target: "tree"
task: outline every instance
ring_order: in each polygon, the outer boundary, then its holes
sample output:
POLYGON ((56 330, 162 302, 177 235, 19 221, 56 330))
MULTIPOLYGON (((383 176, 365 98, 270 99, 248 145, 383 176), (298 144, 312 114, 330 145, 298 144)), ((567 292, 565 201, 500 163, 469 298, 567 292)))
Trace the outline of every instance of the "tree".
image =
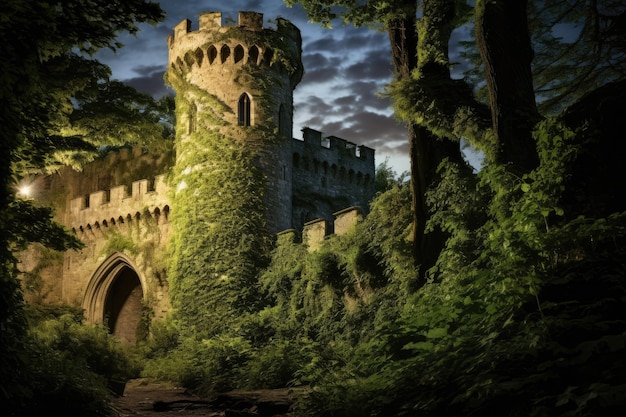
POLYGON ((616 0, 591 1, 587 0, 566 1, 560 0, 553 0, 542 2, 529 2, 529 26, 533 40, 534 52, 533 63, 533 79, 539 102, 539 107, 543 114, 553 114, 564 109, 582 96, 608 83, 623 79, 625 75, 626 48, 625 41, 626 14, 623 9, 623 2, 616 0))
POLYGON ((383 163, 379 164, 376 169, 375 178, 375 189, 377 195, 385 192, 391 189, 395 186, 401 186, 405 181, 408 175, 407 171, 398 176, 396 172, 389 165, 389 161, 387 158, 383 163))
MULTIPOLYGON (((80 243, 51 222, 51 211, 17 199, 16 183, 24 176, 34 174, 61 162, 70 151, 95 152, 103 139, 109 141, 113 135, 95 134, 96 130, 108 128, 95 110, 107 99, 109 104, 103 109, 109 112, 113 106, 128 120, 143 120, 144 133, 147 120, 155 120, 154 112, 144 112, 151 105, 146 98, 109 81, 110 69, 90 58, 100 48, 116 49, 123 46, 116 41, 117 33, 124 31, 135 33, 140 22, 155 23, 165 17, 158 4, 141 0, 125 1, 91 1, 69 0, 59 1, 9 0, 0 4, 0 56, 0 123, 3 127, 0 134, 3 148, 0 158, 0 298, 1 359, 0 368, 3 398, 22 394, 20 366, 17 354, 25 324, 21 312, 22 300, 17 279, 16 261, 11 252, 27 242, 39 241, 56 249, 79 247, 80 243), (115 91, 117 97, 112 100, 111 91, 115 91)), ((150 132, 156 132, 154 125, 150 125, 150 132)))
MULTIPOLYGON (((620 158, 626 151, 623 138, 624 122, 619 110, 625 106, 624 30, 617 24, 624 19, 626 5, 610 1, 550 1, 546 2, 476 1, 471 14, 464 12, 464 1, 418 1, 416 67, 407 78, 397 78, 388 88, 399 116, 441 139, 466 139, 486 154, 486 165, 476 175, 467 175, 458 164, 442 162, 439 167, 437 183, 430 186, 425 198, 430 211, 427 227, 436 225, 450 234, 437 260, 437 280, 424 283, 401 308, 400 319, 385 321, 356 348, 339 352, 336 356, 349 359, 337 367, 311 373, 316 387, 310 399, 317 415, 359 415, 466 416, 478 414, 516 416, 622 415, 624 407, 624 362, 619 358, 626 343, 626 321, 620 310, 624 308, 624 254, 626 205, 613 196, 626 187, 620 158), (470 46, 475 66, 467 80, 451 79, 447 60, 437 57, 447 46, 451 29, 462 23, 474 25, 475 34, 470 46), (558 38, 557 22, 576 29, 575 42, 558 38), (533 62, 533 51, 540 51, 541 58, 533 62)), ((371 22, 365 5, 382 7, 390 2, 317 2, 305 2, 319 16, 340 4, 359 17, 371 22)), ((390 282, 402 279, 394 274, 390 282)))
MULTIPOLYGON (((286 5, 301 4, 308 11, 310 19, 330 28, 331 21, 338 16, 335 12, 340 6, 345 10, 341 15, 345 22, 352 23, 356 26, 373 25, 387 32, 389 36, 395 78, 398 83, 405 83, 416 77, 421 78, 432 87, 440 86, 441 76, 450 80, 447 41, 456 21, 455 2, 428 2, 429 8, 424 4, 424 18, 419 22, 417 18, 419 2, 402 0, 388 2, 370 1, 364 3, 309 0, 299 1, 285 0, 286 5), (437 19, 435 23, 427 19, 427 14, 437 19), (438 7, 448 8, 438 11, 438 7)), ((407 117, 402 117, 407 123, 407 130, 410 158, 410 181, 412 193, 413 221, 413 254, 420 278, 424 279, 429 268, 433 266, 446 235, 439 230, 426 234, 426 223, 429 216, 425 196, 427 191, 435 182, 437 167, 446 158, 464 164, 458 140, 454 140, 450 135, 438 136, 423 123, 407 117)), ((402 100, 396 100, 397 108, 402 100)), ((396 98, 392 90, 392 97, 396 98)))
POLYGON ((503 0, 479 1, 472 7, 462 1, 451 0, 397 1, 374 1, 284 0, 287 5, 300 4, 306 9, 311 20, 328 27, 336 17, 356 26, 370 25, 388 32, 396 79, 387 87, 398 117, 407 122, 414 212, 414 254, 421 278, 434 263, 445 239, 445 234, 436 230, 426 234, 425 226, 431 216, 424 195, 436 185, 438 165, 445 159, 462 164, 458 143, 463 138, 485 153, 487 164, 494 163, 507 166, 511 172, 523 176, 538 165, 538 155, 531 131, 544 116, 538 110, 537 99, 545 103, 544 109, 553 110, 590 91, 593 86, 624 77, 624 32, 620 24, 624 19, 623 6, 612 0, 592 1, 507 2, 503 0), (451 77, 451 64, 448 57, 448 47, 452 32, 461 25, 473 25, 475 37, 468 46, 475 65, 463 80, 451 77), (554 29, 556 24, 561 29, 571 27, 580 29, 576 41, 563 40, 554 29), (534 51, 539 51, 539 59, 533 66, 534 51))

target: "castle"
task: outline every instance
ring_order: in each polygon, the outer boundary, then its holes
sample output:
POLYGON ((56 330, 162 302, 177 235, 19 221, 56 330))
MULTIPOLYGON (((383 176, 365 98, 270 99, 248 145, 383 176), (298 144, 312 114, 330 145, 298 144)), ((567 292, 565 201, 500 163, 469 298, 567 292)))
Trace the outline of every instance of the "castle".
POLYGON ((112 333, 128 343, 135 343, 142 319, 162 319, 170 308, 167 258, 173 254, 168 246, 173 234, 171 219, 179 200, 192 201, 179 216, 199 225, 216 223, 214 219, 198 219, 196 209, 217 199, 224 204, 221 190, 210 196, 203 193, 202 182, 227 180, 224 190, 236 194, 237 200, 227 201, 234 213, 246 204, 257 205, 264 214, 263 224, 273 236, 288 233, 300 237, 312 249, 328 234, 344 232, 365 212, 374 193, 374 150, 333 136, 323 137, 321 132, 305 127, 301 139, 293 139, 293 91, 303 75, 300 31, 288 21, 278 17, 275 28, 263 28, 263 14, 252 12, 239 12, 237 25, 224 27, 220 11, 200 14, 198 30, 192 30, 190 20, 181 21, 168 38, 169 58, 166 80, 176 91, 176 140, 171 149, 157 151, 139 146, 118 149, 89 164, 80 172, 66 168, 54 174, 37 179, 38 195, 33 197, 55 207, 55 220, 74 232, 86 246, 81 250, 57 254, 35 244, 20 257, 27 297, 38 302, 63 302, 82 307, 89 323, 106 322, 112 333), (229 176, 247 175, 247 171, 260 173, 260 182, 235 190, 227 190, 229 176), (230 160, 240 171, 228 172, 221 163, 230 160), (242 155, 249 155, 249 162, 241 163, 242 155))

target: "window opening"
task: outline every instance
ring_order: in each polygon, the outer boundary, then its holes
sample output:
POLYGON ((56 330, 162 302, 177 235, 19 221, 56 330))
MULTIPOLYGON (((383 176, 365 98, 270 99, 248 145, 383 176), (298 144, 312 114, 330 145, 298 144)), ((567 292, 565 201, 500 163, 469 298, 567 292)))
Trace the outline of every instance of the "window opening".
POLYGON ((245 92, 239 97, 238 108, 238 124, 241 126, 250 126, 250 122, 251 118, 250 115, 251 111, 250 110, 251 107, 250 98, 245 92))

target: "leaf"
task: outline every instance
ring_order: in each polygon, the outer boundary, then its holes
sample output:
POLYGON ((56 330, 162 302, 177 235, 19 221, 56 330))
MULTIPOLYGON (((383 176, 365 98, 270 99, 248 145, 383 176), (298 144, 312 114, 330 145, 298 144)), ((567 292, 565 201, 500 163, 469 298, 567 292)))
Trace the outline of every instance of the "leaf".
POLYGON ((425 336, 430 339, 437 338, 441 338, 447 335, 448 334, 447 327, 442 327, 438 328, 430 329, 425 336))
POLYGON ((409 343, 404 346, 405 351, 406 350, 432 350, 433 346, 434 346, 433 343, 429 342, 415 342, 413 343, 409 343))

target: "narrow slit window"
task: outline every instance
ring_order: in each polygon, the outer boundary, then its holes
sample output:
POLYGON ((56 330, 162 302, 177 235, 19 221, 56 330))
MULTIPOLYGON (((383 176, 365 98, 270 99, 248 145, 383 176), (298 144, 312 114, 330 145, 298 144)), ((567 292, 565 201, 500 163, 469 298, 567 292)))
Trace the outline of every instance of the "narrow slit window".
POLYGON ((191 134, 195 132, 197 128, 197 108, 195 104, 196 103, 191 103, 188 118, 188 129, 187 134, 191 134))
POLYGON ((238 124, 241 126, 250 126, 251 122, 251 101, 249 96, 244 92, 240 97, 238 103, 238 124))

